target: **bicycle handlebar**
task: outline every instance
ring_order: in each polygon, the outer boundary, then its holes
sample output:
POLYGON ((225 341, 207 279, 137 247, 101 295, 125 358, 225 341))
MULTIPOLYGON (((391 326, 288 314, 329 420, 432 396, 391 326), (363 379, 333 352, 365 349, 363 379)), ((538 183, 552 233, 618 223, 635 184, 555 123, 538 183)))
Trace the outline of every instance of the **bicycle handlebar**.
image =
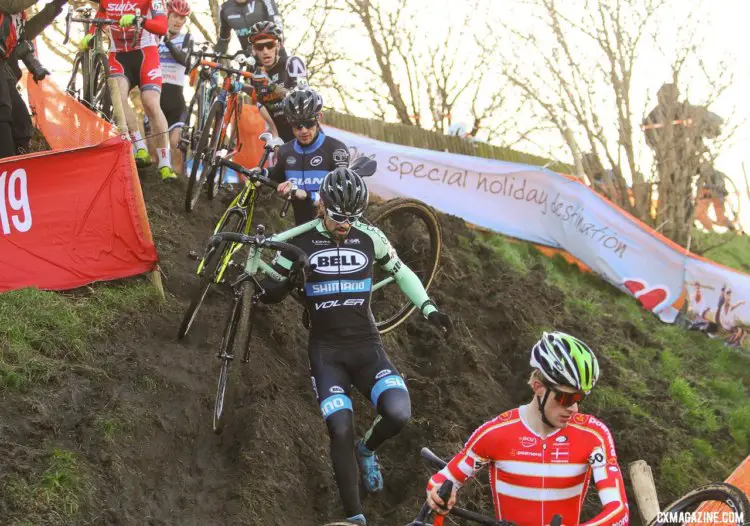
POLYGON ((207 51, 207 44, 205 44, 196 45, 189 49, 185 59, 185 73, 188 74, 199 65, 202 65, 236 74, 240 74, 246 78, 253 75, 247 72, 242 72, 235 69, 223 66, 217 62, 205 60, 207 58, 212 58, 216 60, 236 60, 243 56, 243 63, 247 64, 252 68, 255 64, 255 59, 246 53, 242 48, 232 55, 223 54, 216 52, 211 52, 207 51), (198 58, 193 63, 192 60, 195 54, 198 58), (200 48, 197 52, 195 48, 200 48))
POLYGON ((308 257, 305 251, 294 245, 287 243, 275 241, 262 235, 250 236, 232 232, 223 232, 210 237, 208 242, 209 248, 214 247, 224 241, 228 241, 236 243, 246 244, 250 244, 261 248, 265 248, 291 252, 295 255, 297 260, 306 265, 308 264, 308 257))
MULTIPOLYGON (((69 8, 66 19, 65 39, 64 37, 63 45, 67 45, 70 39, 71 22, 78 22, 90 25, 103 26, 117 24, 119 21, 105 18, 89 18, 87 15, 93 11, 89 8, 78 8, 75 11, 84 15, 83 17, 73 17, 73 10, 69 8)), ((133 41, 134 45, 140 38, 140 33, 142 30, 142 25, 145 18, 140 15, 140 9, 136 9, 136 19, 134 24, 136 29, 133 41)))
POLYGON ((224 66, 217 62, 202 59, 195 65, 201 65, 206 66, 211 68, 240 76, 244 78, 251 78, 253 74, 251 72, 239 70, 226 66, 224 66))
POLYGON ((243 175, 254 182, 258 182, 275 190, 277 188, 278 184, 261 174, 256 170, 250 170, 234 162, 227 159, 221 158, 218 162, 219 165, 223 165, 243 175))

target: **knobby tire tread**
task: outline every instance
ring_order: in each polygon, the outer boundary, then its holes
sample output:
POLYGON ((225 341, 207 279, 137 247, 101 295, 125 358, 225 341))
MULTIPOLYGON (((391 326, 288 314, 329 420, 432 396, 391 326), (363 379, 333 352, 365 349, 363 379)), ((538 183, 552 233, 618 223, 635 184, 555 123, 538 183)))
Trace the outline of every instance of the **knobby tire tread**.
MULTIPOLYGON (((431 247, 430 262, 431 269, 427 278, 423 282, 426 291, 428 290, 438 271, 442 241, 439 221, 433 209, 421 201, 407 198, 396 198, 385 203, 370 221, 377 227, 379 221, 391 214, 398 211, 408 210, 423 220, 429 232, 431 247)), ((407 309, 403 310, 397 317, 377 324, 379 334, 386 334, 400 325, 414 312, 416 306, 412 305, 407 309)))
MULTIPOLYGON (((726 502, 728 499, 735 503, 738 509, 734 510, 744 515, 745 521, 750 515, 750 502, 744 492, 738 488, 728 483, 719 482, 705 485, 697 488, 689 492, 666 507, 662 512, 670 512, 691 511, 703 502, 710 501, 717 501, 726 502)), ((677 523, 658 521, 658 516, 648 523, 648 526, 664 526, 677 523)))

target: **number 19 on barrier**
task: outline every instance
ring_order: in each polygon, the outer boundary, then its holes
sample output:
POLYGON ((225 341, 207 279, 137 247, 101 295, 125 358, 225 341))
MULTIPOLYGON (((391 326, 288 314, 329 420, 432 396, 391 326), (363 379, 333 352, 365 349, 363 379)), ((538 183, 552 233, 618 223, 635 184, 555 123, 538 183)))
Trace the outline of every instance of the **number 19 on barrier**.
POLYGON ((8 176, 8 171, 0 173, 0 226, 4 235, 10 235, 12 226, 19 232, 27 232, 32 227, 32 217, 27 188, 27 176, 25 170, 21 169, 16 169, 8 176))

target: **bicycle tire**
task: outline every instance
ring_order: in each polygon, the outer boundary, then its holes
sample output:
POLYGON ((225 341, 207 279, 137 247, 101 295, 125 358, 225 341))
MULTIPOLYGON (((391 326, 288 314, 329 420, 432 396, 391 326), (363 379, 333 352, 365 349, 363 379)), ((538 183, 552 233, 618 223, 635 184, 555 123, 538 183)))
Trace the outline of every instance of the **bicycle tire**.
POLYGON ((242 309, 243 297, 241 293, 234 297, 223 333, 218 356, 221 362, 214 405, 212 426, 215 433, 219 434, 223 431, 231 411, 234 391, 230 384, 230 364, 235 359, 232 353, 239 319, 242 309))
POLYGON ((187 187, 185 205, 186 212, 192 212, 199 199, 207 175, 206 171, 208 167, 204 166, 208 156, 212 163, 215 152, 215 150, 209 142, 212 138, 214 131, 218 125, 220 128, 219 113, 221 109, 220 104, 213 104, 209 113, 206 124, 202 129, 200 138, 193 157, 193 163, 187 187))
MULTIPOLYGON (((199 285, 191 298, 191 302, 183 317, 178 333, 178 339, 182 339, 187 335, 195 320, 198 312, 206 296, 211 285, 217 283, 216 275, 217 276, 220 264, 223 261, 225 252, 232 246, 230 242, 222 242, 207 256, 207 261, 202 261, 199 265, 200 280, 199 285)), ((227 232, 237 232, 242 225, 244 219, 241 213, 229 213, 224 217, 223 221, 214 233, 227 232), (234 223, 229 223, 232 218, 236 219, 234 223), (228 229, 224 227, 231 225, 228 229)))
POLYGON ((80 88, 83 89, 83 76, 81 71, 82 65, 83 52, 77 52, 74 58, 72 73, 67 85, 66 86, 66 92, 70 95, 78 100, 83 102, 84 100, 83 94, 79 88, 79 81, 80 83, 80 88), (79 74, 81 78, 79 79, 79 74))
MULTIPOLYGON (((750 503, 747 496, 742 490, 728 483, 719 482, 705 485, 695 489, 670 504, 662 513, 676 513, 693 511, 702 503, 708 501, 717 501, 725 503, 731 510, 736 512, 741 515, 737 518, 741 520, 750 518, 750 503)), ((657 516, 646 526, 664 526, 672 524, 682 524, 682 522, 668 522, 657 520, 661 517, 657 516)), ((741 526, 745 523, 737 521, 736 526, 741 526)))
MULTIPOLYGON (((370 220, 375 226, 382 224, 384 220, 398 212, 407 212, 419 218, 425 226, 429 237, 430 246, 426 252, 427 256, 427 263, 420 280, 427 291, 434 280, 438 270, 442 243, 440 224, 436 214, 432 208, 419 200, 404 198, 396 198, 385 203, 370 220)), ((416 308, 405 296, 404 303, 395 313, 382 320, 376 320, 376 325, 380 334, 384 334, 394 329, 404 322, 416 308)))
POLYGON ((183 151, 183 173, 188 173, 189 169, 189 162, 193 159, 196 148, 202 129, 199 98, 201 95, 202 85, 199 84, 192 97, 185 111, 185 122, 181 132, 179 148, 183 151))
MULTIPOLYGON (((207 181, 207 194, 209 200, 213 200, 218 193, 220 187, 222 186, 224 175, 226 168, 222 166, 213 171, 211 181, 207 181)), ((233 147, 233 143, 236 139, 238 123, 233 116, 229 126, 228 132, 223 135, 217 145, 217 151, 226 149, 228 151, 232 151, 233 147)))
POLYGON ((92 94, 92 108, 107 119, 111 119, 113 112, 113 107, 109 88, 107 83, 109 67, 106 55, 102 54, 97 54, 94 59, 94 66, 93 70, 94 80, 94 91, 92 94))
POLYGON ((240 292, 242 299, 241 311, 237 329, 237 333, 235 341, 235 351, 241 351, 241 359, 242 363, 248 363, 250 352, 250 342, 252 334, 253 324, 253 315, 255 311, 255 302, 253 301, 254 293, 254 289, 251 283, 247 281, 241 284, 240 292))

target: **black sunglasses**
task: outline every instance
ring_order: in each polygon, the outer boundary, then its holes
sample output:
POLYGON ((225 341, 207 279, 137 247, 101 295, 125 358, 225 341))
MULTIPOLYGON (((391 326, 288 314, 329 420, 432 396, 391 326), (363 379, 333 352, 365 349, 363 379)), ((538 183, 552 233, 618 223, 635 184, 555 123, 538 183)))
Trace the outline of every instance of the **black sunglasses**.
POLYGON ((293 123, 292 122, 292 127, 297 130, 308 129, 310 129, 317 125, 318 121, 316 119, 312 119, 310 120, 301 121, 293 123))
POLYGON ((585 393, 579 391, 573 392, 566 392, 558 390, 552 385, 546 382, 543 382, 546 387, 554 394, 554 399, 561 405, 566 408, 581 402, 585 399, 586 395, 585 393))
POLYGON ((270 50, 276 48, 276 44, 277 45, 275 41, 268 41, 270 42, 265 42, 257 43, 253 44, 253 48, 258 51, 260 51, 266 49, 270 50))

